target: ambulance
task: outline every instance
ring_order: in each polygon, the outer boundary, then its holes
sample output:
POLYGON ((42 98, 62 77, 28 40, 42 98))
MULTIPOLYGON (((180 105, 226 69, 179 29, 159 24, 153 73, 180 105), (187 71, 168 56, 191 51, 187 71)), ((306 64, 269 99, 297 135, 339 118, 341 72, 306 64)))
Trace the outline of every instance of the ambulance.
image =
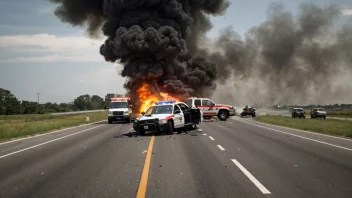
POLYGON ((124 122, 129 123, 131 122, 132 114, 132 106, 131 101, 129 97, 114 97, 110 99, 110 103, 108 115, 108 123, 112 125, 113 121, 126 121, 124 122))
POLYGON ((205 119, 209 119, 213 116, 217 116, 220 120, 225 121, 231 116, 235 116, 236 112, 236 108, 230 105, 222 104, 218 104, 208 98, 202 98, 192 97, 187 99, 187 104, 191 107, 195 107, 201 110, 205 119))

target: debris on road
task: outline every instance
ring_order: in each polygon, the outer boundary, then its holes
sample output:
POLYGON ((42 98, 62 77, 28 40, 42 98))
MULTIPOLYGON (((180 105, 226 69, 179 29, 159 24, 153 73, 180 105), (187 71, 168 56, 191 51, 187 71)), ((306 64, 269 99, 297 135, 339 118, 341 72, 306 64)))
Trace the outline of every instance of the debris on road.
POLYGON ((199 132, 202 132, 202 129, 198 129, 199 132))

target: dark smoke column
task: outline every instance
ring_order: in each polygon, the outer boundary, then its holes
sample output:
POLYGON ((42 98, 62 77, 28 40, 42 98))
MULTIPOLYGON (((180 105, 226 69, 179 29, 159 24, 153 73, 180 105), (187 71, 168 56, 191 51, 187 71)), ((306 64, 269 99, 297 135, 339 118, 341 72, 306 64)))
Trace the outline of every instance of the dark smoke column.
POLYGON ((211 27, 207 14, 222 14, 229 5, 228 0, 51 0, 60 4, 55 13, 62 21, 70 23, 74 26, 88 24, 88 33, 93 36, 102 28, 104 35, 108 37, 100 50, 106 61, 114 62, 118 61, 124 65, 121 75, 129 78, 125 86, 133 100, 137 100, 136 91, 143 82, 150 84, 157 90, 161 90, 173 96, 179 97, 196 96, 207 94, 207 91, 214 87, 217 74, 216 66, 207 61, 207 57, 201 57, 198 51, 197 40, 205 34, 211 27))

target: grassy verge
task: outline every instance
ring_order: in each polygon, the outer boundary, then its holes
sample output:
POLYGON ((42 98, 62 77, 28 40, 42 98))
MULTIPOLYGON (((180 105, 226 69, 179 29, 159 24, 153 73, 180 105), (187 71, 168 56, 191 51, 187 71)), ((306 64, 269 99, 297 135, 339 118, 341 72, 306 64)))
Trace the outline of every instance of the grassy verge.
POLYGON ((332 111, 327 111, 327 115, 331 117, 341 117, 348 118, 352 118, 352 110, 340 110, 336 111, 334 110, 330 110, 332 111))
POLYGON ((53 116, 49 114, 39 115, 26 115, 4 116, 0 116, 0 141, 5 141, 14 138, 22 137, 32 135, 43 133, 51 131, 79 125, 89 123, 95 122, 107 119, 107 112, 96 112, 92 113, 88 113, 90 121, 86 122, 86 114, 73 115, 53 116))
POLYGON ((326 134, 331 135, 347 137, 352 138, 352 122, 350 121, 341 120, 325 119, 327 120, 321 119, 295 119, 290 117, 284 116, 270 115, 266 115, 268 116, 263 116, 257 117, 257 119, 256 120, 261 122, 271 124, 288 127, 298 129, 326 134))

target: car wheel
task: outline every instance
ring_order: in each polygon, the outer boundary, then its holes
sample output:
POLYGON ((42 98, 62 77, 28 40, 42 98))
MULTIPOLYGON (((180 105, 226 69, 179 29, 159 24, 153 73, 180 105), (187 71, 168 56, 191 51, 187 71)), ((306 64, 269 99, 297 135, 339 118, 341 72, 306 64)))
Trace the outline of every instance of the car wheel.
POLYGON ((252 117, 256 117, 256 114, 252 114, 252 117))
POLYGON ((126 119, 126 123, 131 123, 131 117, 130 117, 126 119))
POLYGON ((326 116, 324 116, 324 119, 326 119, 326 116))
POLYGON ((228 113, 225 111, 223 110, 219 112, 218 117, 220 120, 225 121, 226 121, 228 117, 228 113))
POLYGON ((108 124, 112 124, 112 120, 108 120, 108 124))
POLYGON ((172 134, 173 130, 173 126, 172 121, 168 121, 167 125, 165 129, 165 134, 168 135, 172 134))
POLYGON ((144 131, 139 131, 140 136, 144 136, 146 132, 144 131))

